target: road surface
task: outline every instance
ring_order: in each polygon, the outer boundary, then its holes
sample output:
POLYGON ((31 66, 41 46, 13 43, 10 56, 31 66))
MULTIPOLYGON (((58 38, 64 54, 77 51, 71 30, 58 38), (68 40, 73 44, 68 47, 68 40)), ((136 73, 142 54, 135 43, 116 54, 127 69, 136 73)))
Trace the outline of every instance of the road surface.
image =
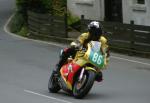
POLYGON ((136 57, 131 57, 119 54, 111 53, 111 58, 109 68, 103 72, 104 76, 104 82, 100 83, 95 82, 94 86, 88 95, 82 100, 75 99, 69 95, 61 91, 57 94, 49 93, 47 87, 48 83, 49 75, 51 71, 55 66, 55 64, 58 60, 58 56, 60 49, 66 45, 59 44, 55 45, 54 43, 50 44, 23 39, 15 37, 4 31, 4 26, 11 15, 14 11, 15 5, 15 0, 0 0, 0 103, 150 103, 150 60, 136 57))

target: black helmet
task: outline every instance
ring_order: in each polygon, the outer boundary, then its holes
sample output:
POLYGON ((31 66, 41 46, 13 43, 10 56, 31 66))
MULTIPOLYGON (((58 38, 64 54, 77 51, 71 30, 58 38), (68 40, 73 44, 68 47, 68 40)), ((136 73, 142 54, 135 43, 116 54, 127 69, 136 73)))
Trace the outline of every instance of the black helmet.
POLYGON ((97 37, 98 37, 102 35, 102 26, 99 22, 95 21, 91 21, 93 22, 90 22, 88 26, 88 30, 89 32, 91 37, 94 37, 92 36, 97 37))

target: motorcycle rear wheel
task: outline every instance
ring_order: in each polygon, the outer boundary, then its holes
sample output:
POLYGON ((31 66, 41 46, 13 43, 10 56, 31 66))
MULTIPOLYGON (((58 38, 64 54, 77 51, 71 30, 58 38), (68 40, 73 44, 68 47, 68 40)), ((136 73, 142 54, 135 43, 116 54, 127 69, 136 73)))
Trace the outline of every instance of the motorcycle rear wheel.
POLYGON ((90 71, 85 71, 84 76, 82 76, 86 78, 86 80, 84 80, 84 85, 83 83, 79 89, 79 85, 80 85, 77 77, 76 81, 75 79, 76 83, 75 81, 73 89, 73 94, 75 98, 80 99, 84 97, 85 97, 85 94, 86 96, 92 87, 94 83, 95 79, 95 75, 96 75, 94 71, 88 70, 90 71))

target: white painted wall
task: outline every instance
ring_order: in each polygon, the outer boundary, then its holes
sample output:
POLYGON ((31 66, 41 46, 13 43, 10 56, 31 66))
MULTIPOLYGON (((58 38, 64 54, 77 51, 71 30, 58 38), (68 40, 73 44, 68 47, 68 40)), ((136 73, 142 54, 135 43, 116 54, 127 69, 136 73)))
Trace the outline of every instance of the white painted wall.
POLYGON ((103 3, 104 0, 68 0, 67 2, 68 8, 73 14, 78 16, 81 17, 81 15, 85 15, 86 20, 87 19, 96 20, 103 20, 104 16, 103 3))
POLYGON ((123 22, 126 23, 130 23, 131 20, 134 20, 135 24, 140 25, 149 25, 150 27, 150 0, 145 0, 145 5, 140 4, 136 4, 136 2, 135 2, 136 0, 123 0, 123 5, 122 3, 123 7, 123 22))
MULTIPOLYGON (((85 15, 85 18, 88 19, 95 20, 99 20, 103 21, 105 16, 104 11, 105 11, 104 8, 104 0, 68 0, 67 2, 68 8, 73 14, 78 16, 80 17, 81 15, 85 15)), ((136 0, 122 0, 123 23, 125 23, 129 24, 131 20, 134 20, 135 24, 140 25, 146 25, 150 26, 150 0, 145 0, 145 5, 138 5, 136 4, 136 0)))

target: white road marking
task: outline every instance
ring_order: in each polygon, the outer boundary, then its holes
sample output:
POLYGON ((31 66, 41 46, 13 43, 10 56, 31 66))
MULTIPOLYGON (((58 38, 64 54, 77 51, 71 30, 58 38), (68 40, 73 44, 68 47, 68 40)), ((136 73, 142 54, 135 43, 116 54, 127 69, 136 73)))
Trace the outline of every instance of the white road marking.
POLYGON ((45 95, 31 91, 27 90, 24 90, 24 92, 36 95, 50 99, 52 99, 60 102, 67 103, 72 103, 72 102, 61 99, 60 99, 53 97, 45 95))
MULTIPOLYGON (((63 48, 66 47, 66 46, 59 44, 56 43, 43 41, 39 40, 35 40, 24 37, 17 35, 13 33, 11 33, 7 30, 7 26, 11 20, 14 15, 14 13, 8 20, 4 26, 4 31, 10 35, 15 37, 18 38, 26 40, 34 41, 35 42, 47 44, 59 47, 63 48)), ((141 61, 132 60, 124 58, 113 56, 111 56, 111 58, 118 59, 118 60, 122 60, 126 61, 140 64, 145 65, 146 65, 150 66, 150 64, 149 63, 139 62, 141 61)))
POLYGON ((110 57, 112 58, 122 60, 135 63, 146 65, 150 66, 150 64, 149 63, 145 63, 138 61, 128 59, 119 57, 113 56, 110 57))

